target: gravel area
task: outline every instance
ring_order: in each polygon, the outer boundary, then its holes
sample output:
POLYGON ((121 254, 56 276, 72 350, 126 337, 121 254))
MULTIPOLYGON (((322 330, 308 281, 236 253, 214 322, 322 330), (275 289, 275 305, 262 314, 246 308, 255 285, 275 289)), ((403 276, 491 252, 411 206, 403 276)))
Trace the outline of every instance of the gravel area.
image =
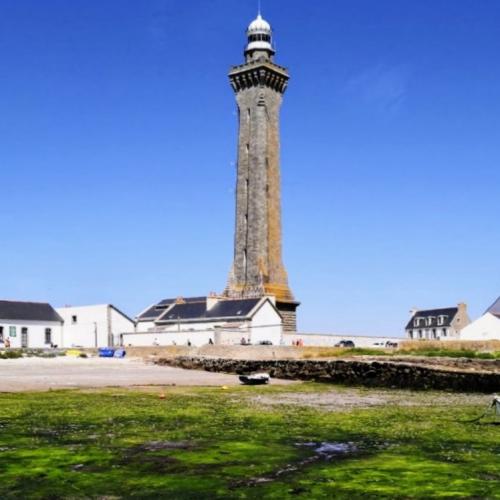
MULTIPOLYGON (((0 392, 44 391, 51 389, 77 388, 112 387, 126 387, 156 385, 202 386, 232 386, 240 384, 237 375, 214 373, 161 366, 145 363, 141 358, 126 358, 122 359, 106 358, 78 358, 70 356, 46 359, 33 357, 7 360, 0 360, 0 392)), ((272 384, 289 384, 294 382, 273 379, 272 384)))
POLYGON ((312 392, 296 392, 275 394, 271 396, 265 395, 256 396, 251 398, 253 404, 263 406, 286 405, 312 407, 327 411, 343 411, 358 407, 365 408, 384 405, 399 406, 416 406, 420 407, 431 406, 449 406, 469 404, 474 405, 487 405, 491 403, 492 396, 488 395, 464 393, 449 393, 438 392, 395 390, 344 388, 336 388, 328 391, 312 392))

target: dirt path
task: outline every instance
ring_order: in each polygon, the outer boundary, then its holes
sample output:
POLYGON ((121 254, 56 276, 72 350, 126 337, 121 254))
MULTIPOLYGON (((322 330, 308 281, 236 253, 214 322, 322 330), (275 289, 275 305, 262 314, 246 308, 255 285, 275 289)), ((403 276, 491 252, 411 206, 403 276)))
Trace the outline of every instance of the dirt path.
MULTIPOLYGON (((138 358, 119 359, 93 358, 58 357, 49 359, 37 358, 26 358, 6 360, 0 360, 0 392, 44 391, 51 389, 107 387, 125 387, 155 385, 204 386, 239 385, 238 377, 234 375, 156 366, 152 364, 147 364, 138 358)), ((290 384, 290 381, 273 380, 273 384, 290 384)))

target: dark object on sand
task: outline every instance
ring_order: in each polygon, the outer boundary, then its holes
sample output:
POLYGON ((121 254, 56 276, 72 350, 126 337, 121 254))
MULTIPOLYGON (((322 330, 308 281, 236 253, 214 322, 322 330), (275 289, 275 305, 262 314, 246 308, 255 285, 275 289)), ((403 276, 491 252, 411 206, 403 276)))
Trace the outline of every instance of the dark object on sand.
POLYGON ((243 384, 248 385, 263 385, 269 383, 270 377, 268 374, 264 373, 260 374, 248 375, 243 375, 239 376, 239 379, 243 384))

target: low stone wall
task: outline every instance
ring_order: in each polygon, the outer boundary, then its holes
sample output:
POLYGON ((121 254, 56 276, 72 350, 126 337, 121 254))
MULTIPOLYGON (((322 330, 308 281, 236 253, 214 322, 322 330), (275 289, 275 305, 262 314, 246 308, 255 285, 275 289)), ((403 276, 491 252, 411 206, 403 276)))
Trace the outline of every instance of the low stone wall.
POLYGON ((276 378, 317 381, 376 387, 419 389, 452 390, 456 391, 493 393, 500 390, 500 373, 454 371, 402 363, 375 361, 345 360, 240 360, 217 358, 209 358, 184 356, 170 359, 162 358, 157 361, 158 364, 190 369, 241 374, 249 374, 255 372, 265 372, 276 378))

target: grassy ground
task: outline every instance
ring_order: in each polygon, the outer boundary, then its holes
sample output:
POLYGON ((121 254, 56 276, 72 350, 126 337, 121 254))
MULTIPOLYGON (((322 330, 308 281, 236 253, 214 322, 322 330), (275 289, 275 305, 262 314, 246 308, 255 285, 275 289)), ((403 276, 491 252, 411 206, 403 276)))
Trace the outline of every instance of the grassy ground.
POLYGON ((162 400, 157 389, 146 391, 112 390, 98 391, 56 391, 40 394, 0 394, 0 498, 173 498, 177 499, 250 498, 500 498, 500 426, 493 425, 493 418, 478 424, 464 423, 482 412, 490 399, 480 396, 359 390, 312 384, 300 384, 286 387, 245 387, 230 389, 168 388, 162 400), (368 408, 331 405, 320 409, 306 405, 309 396, 331 398, 332 392, 342 396, 376 397, 385 404, 368 408), (335 443, 335 452, 321 455, 314 450, 323 442, 335 443), (291 395, 295 403, 279 404, 280 400, 289 401, 291 395), (274 398, 278 404, 265 404, 274 398))
POLYGON ((447 346, 421 345, 423 346, 409 346, 399 349, 354 348, 305 348, 301 357, 305 359, 338 357, 367 355, 370 356, 413 356, 436 357, 467 358, 472 359, 484 359, 491 360, 500 359, 500 351, 483 352, 469 348, 457 348, 453 349, 447 346))

